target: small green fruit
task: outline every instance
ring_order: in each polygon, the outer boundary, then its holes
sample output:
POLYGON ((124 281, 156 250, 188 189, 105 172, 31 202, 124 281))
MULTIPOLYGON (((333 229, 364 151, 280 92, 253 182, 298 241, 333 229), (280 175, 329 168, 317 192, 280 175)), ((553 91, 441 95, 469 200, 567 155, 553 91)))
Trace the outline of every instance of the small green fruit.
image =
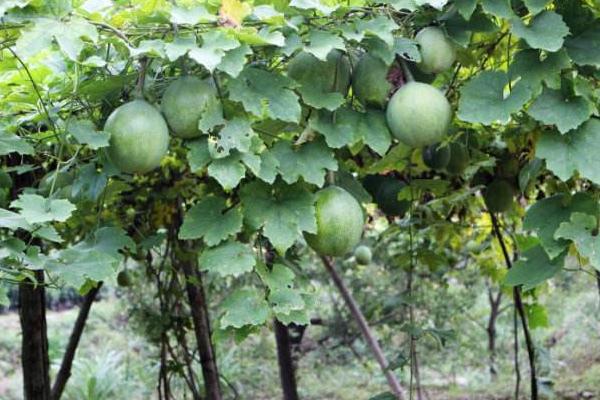
POLYGON ((439 170, 444 168, 448 165, 450 158, 450 150, 449 146, 440 147, 439 143, 432 145, 428 146, 423 150, 422 157, 424 164, 428 167, 432 169, 439 170))
POLYGON ((341 256, 352 250, 359 242, 363 231, 364 219, 363 213, 360 205, 354 197, 343 189, 337 186, 330 186, 317 192, 315 196, 316 200, 315 206, 317 225, 317 234, 305 233, 305 238, 309 246, 319 254, 325 256, 341 256))
POLYGON ((421 147, 434 144, 443 140, 447 133, 452 117, 451 105, 441 91, 430 85, 417 82, 409 82, 400 88, 392 97, 387 106, 386 115, 388 125, 392 133, 398 140, 411 147, 421 147))
POLYGON ((171 83, 165 91, 162 100, 161 109, 172 132, 176 136, 183 138, 194 138, 202 134, 198 127, 198 123, 203 113, 209 105, 214 104, 220 109, 221 107, 218 101, 216 88, 210 82, 191 76, 184 76, 171 83))
POLYGON ((367 175, 362 179, 362 184, 365 189, 372 197, 375 202, 375 197, 381 186, 386 180, 386 177, 382 175, 367 175))
POLYGON ((418 66, 424 73, 440 73, 450 68, 456 59, 456 52, 452 43, 440 28, 434 27, 427 27, 418 32, 415 38, 420 47, 421 57, 421 61, 418 66))
POLYGON ((450 144, 450 159, 445 169, 451 174, 456 175, 461 175, 469 164, 470 160, 469 154, 467 148, 463 144, 454 142, 450 144))
POLYGON ((127 270, 123 270, 118 273, 117 278, 117 284, 122 287, 127 287, 131 286, 132 282, 132 278, 127 270))
POLYGON ((351 75, 351 66, 347 56, 339 50, 333 50, 328 55, 325 62, 320 60, 310 53, 304 52, 300 52, 289 61, 287 72, 289 77, 303 84, 308 84, 319 89, 323 92, 338 92, 345 96, 349 90, 351 75))
POLYGON ((488 185, 483 194, 484 200, 487 207, 490 212, 497 213, 508 211, 512 207, 514 193, 513 189, 509 182, 502 179, 497 179, 488 185))
POLYGON ((386 177, 385 181, 381 184, 379 189, 375 196, 376 203, 383 212, 388 216, 398 216, 402 217, 410 208, 410 202, 406 200, 398 201, 398 196, 401 190, 402 190, 406 187, 405 183, 397 179, 390 177, 386 177))
POLYGON ((148 172, 159 166, 161 160, 168 150, 169 136, 167 124, 158 110, 144 100, 134 100, 119 107, 112 112, 105 123, 104 130, 110 133, 110 144, 108 148, 108 154, 113 163, 122 171, 128 173, 143 173, 148 172))
POLYGON ((372 259, 372 253, 370 248, 364 245, 360 245, 355 249, 354 256, 358 265, 369 265, 372 259))
POLYGON ((353 75, 352 84, 355 95, 362 104, 369 107, 383 108, 387 102, 390 92, 392 89, 392 85, 387 79, 389 68, 382 60, 367 53, 362 56, 355 69, 353 75))
POLYGON ((509 179, 518 176, 519 172, 519 162, 516 158, 512 157, 507 157, 500 160, 497 165, 497 175, 500 177, 509 179))

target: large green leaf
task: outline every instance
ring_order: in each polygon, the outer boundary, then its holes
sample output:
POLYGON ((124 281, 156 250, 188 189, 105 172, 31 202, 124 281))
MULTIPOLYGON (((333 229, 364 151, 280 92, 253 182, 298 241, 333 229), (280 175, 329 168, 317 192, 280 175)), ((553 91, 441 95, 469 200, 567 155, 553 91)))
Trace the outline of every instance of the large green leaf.
POLYGON ((226 53, 226 51, 234 49, 240 46, 240 43, 230 35, 222 31, 216 30, 211 30, 201 34, 202 42, 202 46, 191 49, 188 54, 190 58, 203 66, 211 72, 221 63, 226 53))
POLYGON ((600 145, 600 120, 592 118, 577 129, 566 135, 562 135, 554 132, 544 132, 538 142, 536 150, 536 156, 546 160, 546 164, 549 169, 562 180, 567 180, 577 172, 582 176, 600 184, 600 159, 597 155, 596 150, 600 145))
POLYGON ((523 289, 528 290, 538 285, 551 278, 563 268, 565 255, 563 254, 551 260, 541 246, 536 246, 523 253, 521 257, 506 274, 504 281, 505 284, 511 286, 523 286, 523 289))
POLYGON ((328 53, 335 49, 344 50, 345 46, 344 42, 338 35, 323 31, 310 31, 309 35, 309 44, 304 47, 305 51, 314 55, 318 60, 326 61, 328 53))
POLYGON ((481 123, 485 125, 489 125, 493 123, 499 123, 506 124, 510 119, 512 114, 520 111, 523 106, 531 97, 531 89, 526 85, 519 83, 513 85, 510 93, 506 94, 509 82, 509 78, 505 72, 499 71, 485 71, 480 73, 465 84, 461 90, 461 94, 458 111, 458 116, 461 120, 469 122, 481 123))
POLYGON ((540 49, 552 52, 558 51, 562 46, 565 38, 569 33, 569 29, 560 15, 552 11, 544 11, 534 17, 527 26, 519 19, 512 19, 512 34, 525 40, 529 46, 535 49, 540 49))
POLYGON ((580 126, 584 122, 589 119, 592 112, 592 105, 588 100, 583 97, 577 96, 565 96, 562 91, 544 88, 542 94, 536 98, 527 111, 533 118, 547 125, 555 125, 561 133, 565 133, 580 126))
POLYGON ((561 223, 555 234, 555 238, 560 239, 565 239, 573 241, 579 253, 588 259, 591 265, 600 272, 600 238, 597 233, 597 221, 595 216, 577 212, 571 213, 570 221, 561 223))
POLYGON ((574 37, 568 38, 566 41, 566 48, 570 56, 574 62, 580 65, 589 65, 597 67, 600 67, 600 46, 597 45, 600 43, 600 23, 597 23, 585 31, 574 37))
POLYGON ((21 194, 18 199, 11 202, 11 207, 15 208, 20 210, 19 214, 30 224, 42 223, 52 221, 65 221, 69 218, 76 207, 67 200, 61 199, 48 199, 38 195, 32 194, 21 194))
POLYGON ((267 302, 264 298, 264 294, 254 288, 248 287, 238 289, 227 296, 220 306, 224 315, 221 317, 220 324, 222 328, 230 327, 239 328, 249 325, 260 325, 266 322, 269 312, 269 307, 267 302))
POLYGON ((533 49, 525 49, 518 52, 515 56, 509 68, 510 79, 522 78, 520 83, 526 84, 532 89, 535 94, 542 90, 542 83, 544 83, 549 87, 556 89, 560 88, 560 72, 571 65, 569 57, 564 50, 553 53, 545 53, 541 51, 533 49))
POLYGON ((203 198, 196 204, 186 212, 183 223, 178 234, 179 238, 184 240, 191 239, 203 239, 207 245, 214 246, 231 236, 241 231, 242 225, 242 215, 239 208, 235 207, 227 210, 226 199, 215 196, 209 196, 203 198))
POLYGON ((267 116, 274 119, 279 119, 283 121, 298 122, 300 118, 301 110, 298 97, 292 90, 297 84, 291 79, 280 74, 253 67, 248 67, 235 79, 229 83, 230 99, 241 102, 247 111, 259 117, 267 116))
POLYGON ((316 233, 316 220, 312 194, 299 185, 288 186, 279 184, 275 191, 270 186, 260 182, 254 182, 242 187, 240 195, 242 202, 244 217, 248 224, 255 229, 263 228, 263 233, 280 253, 284 252, 302 237, 302 232, 316 233))
POLYGON ((28 155, 34 154, 35 150, 26 140, 16 135, 7 134, 0 132, 0 157, 12 153, 17 153, 21 154, 28 155))
POLYGON ((570 221, 571 215, 575 212, 580 212, 595 215, 598 211, 598 205, 591 196, 583 193, 577 193, 572 198, 568 198, 566 194, 560 194, 537 201, 528 209, 523 222, 523 228, 529 230, 535 231, 540 241, 542 246, 549 256, 552 259, 562 253, 568 245, 568 241, 554 236, 561 223, 570 221))
POLYGON ((251 248, 244 244, 233 241, 229 241, 222 244, 217 247, 205 249, 199 256, 198 261, 200 270, 215 273, 222 277, 229 276, 238 276, 251 271, 256 262, 256 259, 251 248))
POLYGON ((324 184, 326 174, 328 170, 333 171, 337 170, 338 166, 336 161, 331 151, 324 142, 320 140, 316 140, 306 144, 295 146, 290 142, 280 140, 272 149, 272 153, 278 161, 279 165, 279 171, 283 179, 288 183, 293 183, 297 181, 302 177, 306 182, 312 183, 320 187, 324 184))
POLYGON ((99 131, 96 128, 93 122, 89 120, 71 120, 67 125, 67 132, 72 135, 80 144, 84 144, 95 150, 99 148, 108 146, 110 137, 107 132, 99 131))

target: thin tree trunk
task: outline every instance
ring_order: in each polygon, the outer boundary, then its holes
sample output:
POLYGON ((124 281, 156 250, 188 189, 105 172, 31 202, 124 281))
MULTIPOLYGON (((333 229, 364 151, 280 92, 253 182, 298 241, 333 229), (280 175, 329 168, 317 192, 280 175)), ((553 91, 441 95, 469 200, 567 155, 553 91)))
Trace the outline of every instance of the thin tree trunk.
POLYGON ((518 314, 516 308, 514 308, 513 317, 513 323, 514 345, 514 355, 515 381, 515 391, 514 389, 515 400, 518 400, 520 396, 520 391, 521 375, 519 361, 519 349, 518 326, 518 314))
POLYGON ((274 320, 274 326, 277 350, 280 380, 283 393, 283 400, 299 400, 295 375, 295 370, 292 357, 288 327, 277 320, 274 320))
POLYGON ((598 270, 596 270, 596 279, 598 291, 599 297, 599 303, 600 301, 600 271, 598 270))
POLYGON ((334 283, 338 289, 351 313, 356 321, 363 336, 380 366, 394 395, 401 400, 405 399, 404 390, 393 372, 388 368, 389 364, 378 342, 374 336, 364 316, 355 300, 337 272, 331 260, 326 257, 321 257, 324 264, 334 283))
MULTIPOLYGON (((411 376, 409 390, 412 397, 413 385, 413 378, 415 385, 417 400, 423 400, 420 377, 419 366, 416 345, 417 338, 411 334, 410 341, 411 376)), ((412 299, 413 294, 413 266, 411 262, 411 266, 408 272, 407 287, 407 292, 412 299)), ((409 319, 411 326, 415 326, 414 308, 412 302, 408 305, 409 311, 409 319)))
POLYGON ((93 288, 86 294, 80 307, 79 313, 72 330, 59 370, 51 390, 51 400, 59 400, 61 397, 68 380, 71 375, 73 361, 92 305, 102 285, 101 281, 95 288, 93 288))
POLYGON ((19 311, 22 333, 22 351, 21 355, 22 361, 24 396, 25 400, 50 400, 50 389, 49 366, 45 300, 44 275, 43 271, 35 271, 37 287, 29 280, 20 284, 19 289, 20 305, 19 311))
MULTIPOLYGON (((521 321, 521 323, 525 338, 526 347, 530 369, 530 375, 531 397, 532 400, 538 400, 538 392, 535 359, 535 349, 531 335, 528 327, 527 320, 521 295, 521 287, 514 287, 513 294, 515 306, 521 321)), ((496 216, 492 213, 490 213, 494 231, 498 240, 508 269, 512 269, 512 263, 501 232, 499 226, 496 216)))
POLYGON ((486 330, 488 339, 489 368, 490 375, 492 380, 497 379, 496 358, 496 325, 497 319, 500 313, 500 308, 502 296, 502 292, 501 291, 494 297, 491 287, 488 286, 488 297, 490 304, 490 313, 486 330))
POLYGON ((197 342, 200 358, 207 400, 221 400, 222 397, 221 392, 219 374, 211 338, 211 334, 207 303, 204 292, 202 277, 201 273, 197 271, 197 265, 193 262, 189 260, 184 260, 181 264, 186 280, 186 289, 190 306, 195 334, 197 342))

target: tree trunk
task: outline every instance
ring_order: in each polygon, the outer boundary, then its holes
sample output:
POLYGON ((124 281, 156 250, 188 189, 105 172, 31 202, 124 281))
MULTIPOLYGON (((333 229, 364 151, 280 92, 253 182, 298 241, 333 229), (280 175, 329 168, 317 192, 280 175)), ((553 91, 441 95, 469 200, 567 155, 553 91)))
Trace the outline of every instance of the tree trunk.
POLYGON ((72 330, 60 367, 51 391, 51 400, 59 400, 61 397, 67 382, 71 374, 72 366, 75 355, 77 349, 92 305, 102 285, 101 281, 95 288, 93 288, 86 294, 80 307, 79 313, 72 330))
POLYGON ((350 311, 358 325, 363 336, 370 348, 375 358, 379 364, 387 380, 389 386, 396 398, 401 400, 405 399, 404 390, 400 384, 393 371, 388 368, 389 364, 377 340, 374 336, 364 316, 355 300, 350 292, 335 269, 332 261, 326 257, 320 257, 350 311))
POLYGON ((491 287, 488 287, 488 297, 490 304, 490 313, 486 330, 487 334, 488 342, 489 368, 490 375, 492 380, 496 380, 497 376, 496 361, 496 325, 497 319, 500 313, 500 308, 502 295, 501 291, 494 297, 491 287))
POLYGON ((295 375, 295 370, 292 357, 289 332, 287 327, 277 320, 274 320, 274 327, 276 340, 279 371, 280 378, 283 395, 283 400, 299 400, 295 375))
POLYGON ((20 284, 19 289, 20 306, 19 311, 22 333, 22 351, 21 355, 22 361, 24 396, 25 400, 50 400, 50 389, 49 366, 45 300, 44 271, 35 271, 38 286, 34 286, 33 282, 28 280, 20 284))
POLYGON ((180 263, 186 279, 186 289, 192 316, 193 324, 199 352, 207 400, 221 400, 222 397, 221 392, 219 375, 212 342, 208 310, 203 285, 201 273, 197 271, 197 266, 195 262, 191 260, 184 260, 180 263))

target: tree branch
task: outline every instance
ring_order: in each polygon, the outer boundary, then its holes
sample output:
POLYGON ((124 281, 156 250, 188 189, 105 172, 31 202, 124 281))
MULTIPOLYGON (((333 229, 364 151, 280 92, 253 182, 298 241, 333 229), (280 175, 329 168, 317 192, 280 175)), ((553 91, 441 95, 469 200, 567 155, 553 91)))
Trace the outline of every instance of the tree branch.
POLYGON ((401 400, 405 399, 404 390, 397 379, 392 370, 389 369, 389 364, 377 340, 374 336, 364 316, 354 298, 336 270, 331 260, 326 257, 321 257, 324 265, 338 289, 351 313, 359 326, 364 338, 367 342, 370 348, 386 377, 388 384, 397 398, 401 400))

